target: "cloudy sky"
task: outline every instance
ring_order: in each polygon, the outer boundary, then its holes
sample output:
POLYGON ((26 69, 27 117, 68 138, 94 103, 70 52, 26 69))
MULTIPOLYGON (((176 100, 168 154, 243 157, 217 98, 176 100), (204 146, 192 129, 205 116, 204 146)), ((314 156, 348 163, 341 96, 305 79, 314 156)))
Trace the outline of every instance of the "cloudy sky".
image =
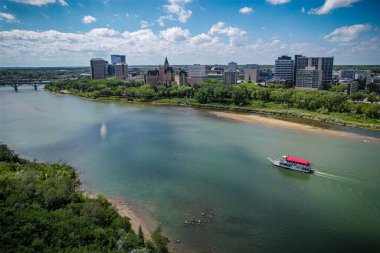
POLYGON ((129 65, 162 63, 166 55, 170 64, 192 64, 196 63, 211 64, 225 64, 232 61, 242 64, 250 63, 273 64, 275 59, 282 54, 303 54, 309 56, 335 56, 335 64, 380 64, 380 0, 217 0, 0 0, 0 66, 87 66, 91 57, 101 57, 109 61, 110 54, 125 54, 129 65))

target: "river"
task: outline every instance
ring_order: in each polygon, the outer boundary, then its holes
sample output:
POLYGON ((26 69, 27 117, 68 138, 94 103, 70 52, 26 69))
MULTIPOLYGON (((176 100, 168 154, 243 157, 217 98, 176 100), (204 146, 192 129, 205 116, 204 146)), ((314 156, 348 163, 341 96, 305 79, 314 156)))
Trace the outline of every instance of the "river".
MULTIPOLYGON (((52 162, 65 162, 79 169, 81 179, 88 189, 105 195, 125 197, 144 212, 163 224, 165 233, 173 240, 180 240, 179 247, 200 252, 380 252, 380 141, 365 142, 359 139, 354 139, 293 131, 257 124, 238 122, 215 117, 203 111, 187 108, 94 102, 66 95, 56 95, 23 87, 16 93, 10 88, 2 87, 0 91, 0 140, 26 158, 52 162), (286 153, 310 159, 318 173, 310 176, 272 167, 267 157, 274 158, 286 153), (188 219, 202 220, 200 224, 194 225, 183 224, 188 219)), ((379 132, 367 132, 372 136, 380 138, 379 132)))

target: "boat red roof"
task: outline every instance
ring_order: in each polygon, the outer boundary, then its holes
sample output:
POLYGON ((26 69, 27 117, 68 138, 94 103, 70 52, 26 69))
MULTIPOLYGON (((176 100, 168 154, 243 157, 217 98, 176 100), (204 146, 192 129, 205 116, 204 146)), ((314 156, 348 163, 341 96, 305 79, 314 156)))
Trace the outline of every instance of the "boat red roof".
POLYGON ((310 161, 305 159, 295 157, 287 155, 286 160, 290 162, 293 162, 298 163, 304 165, 309 165, 310 163, 310 161))

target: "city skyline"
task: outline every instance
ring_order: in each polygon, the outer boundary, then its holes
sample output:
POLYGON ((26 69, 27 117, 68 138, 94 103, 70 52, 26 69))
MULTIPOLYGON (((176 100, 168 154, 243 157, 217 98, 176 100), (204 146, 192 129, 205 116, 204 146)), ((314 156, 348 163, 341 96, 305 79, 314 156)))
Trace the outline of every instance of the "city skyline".
POLYGON ((318 0, 314 1, 298 0, 217 1, 189 0, 136 1, 106 0, 100 1, 40 0, 6 0, 0 7, 0 54, 0 66, 28 67, 59 66, 87 66, 90 58, 101 58, 108 59, 111 54, 124 54, 129 65, 158 65, 166 55, 173 64, 226 64, 232 61, 242 64, 256 63, 273 65, 278 57, 285 54, 292 56, 299 54, 311 56, 334 56, 335 64, 379 64, 380 52, 380 23, 375 10, 380 8, 380 2, 373 0, 318 0))

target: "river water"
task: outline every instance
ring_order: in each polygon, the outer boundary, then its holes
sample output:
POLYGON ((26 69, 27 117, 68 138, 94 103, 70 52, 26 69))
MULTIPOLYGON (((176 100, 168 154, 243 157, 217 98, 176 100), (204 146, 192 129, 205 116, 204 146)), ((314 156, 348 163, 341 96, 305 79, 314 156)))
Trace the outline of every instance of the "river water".
MULTIPOLYGON (((87 188, 101 194, 125 197, 144 212, 163 224, 165 233, 173 240, 182 240, 178 246, 200 252, 380 252, 380 142, 306 133, 254 124, 225 120, 195 109, 95 102, 69 96, 51 94, 22 87, 17 94, 9 88, 0 88, 0 140, 26 158, 55 162, 66 162, 80 170, 81 179, 87 188), (313 175, 305 175, 272 167, 267 157, 275 158, 286 153, 310 159, 318 172, 313 175), (189 219, 202 220, 201 225, 187 225, 183 223, 189 219)), ((379 132, 368 132, 368 135, 380 137, 379 132)))

